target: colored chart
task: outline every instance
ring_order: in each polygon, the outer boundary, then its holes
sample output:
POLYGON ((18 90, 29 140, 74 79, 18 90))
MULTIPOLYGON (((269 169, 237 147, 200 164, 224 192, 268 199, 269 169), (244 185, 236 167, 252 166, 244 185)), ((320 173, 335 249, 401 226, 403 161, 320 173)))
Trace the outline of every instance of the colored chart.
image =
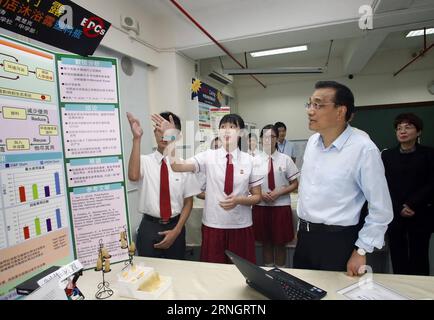
POLYGON ((6 216, 7 241, 9 246, 15 245, 48 233, 68 226, 67 210, 65 198, 61 196, 61 198, 40 201, 33 203, 29 203, 22 206, 10 208, 5 210, 6 216))
POLYGON ((25 163, 26 166, 1 170, 2 192, 5 208, 22 204, 24 204, 60 196, 64 196, 65 184, 62 164, 58 161, 47 161, 47 165, 44 161, 25 163))

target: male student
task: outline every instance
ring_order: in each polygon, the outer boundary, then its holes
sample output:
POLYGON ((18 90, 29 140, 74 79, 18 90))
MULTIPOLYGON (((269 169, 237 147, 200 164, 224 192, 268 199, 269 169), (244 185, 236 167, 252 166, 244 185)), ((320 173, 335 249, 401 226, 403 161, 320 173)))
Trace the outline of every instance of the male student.
POLYGON ((295 151, 294 146, 292 142, 288 140, 286 140, 286 134, 287 130, 286 125, 282 122, 276 122, 274 126, 276 127, 278 131, 277 148, 278 151, 289 156, 293 161, 295 164, 296 160, 295 151))
POLYGON ((379 150, 368 137, 354 132, 348 122, 354 110, 354 96, 348 87, 333 81, 321 81, 316 83, 314 92, 306 105, 310 129, 317 132, 309 138, 305 151, 299 188, 298 213, 300 220, 293 266, 297 268, 344 271, 351 276, 363 273, 366 262, 366 254, 384 245, 384 235, 393 217, 392 205, 384 169, 379 150), (358 225, 361 210, 365 201, 368 201, 369 212, 361 229, 358 225))
MULTIPOLYGON (((200 193, 200 187, 193 174, 177 173, 172 171, 167 157, 163 156, 165 148, 167 147, 169 138, 154 129, 154 134, 157 145, 157 150, 151 154, 145 155, 140 155, 140 144, 143 133, 139 120, 130 113, 127 114, 133 136, 133 143, 128 170, 128 176, 131 181, 139 181, 140 185, 139 202, 139 211, 143 216, 138 232, 136 244, 139 256, 145 256, 175 259, 184 259, 185 251, 185 223, 189 216, 193 205, 193 195, 200 193)), ((170 112, 164 112, 159 115, 168 121, 172 117, 177 129, 181 130, 180 119, 174 114, 170 112)))

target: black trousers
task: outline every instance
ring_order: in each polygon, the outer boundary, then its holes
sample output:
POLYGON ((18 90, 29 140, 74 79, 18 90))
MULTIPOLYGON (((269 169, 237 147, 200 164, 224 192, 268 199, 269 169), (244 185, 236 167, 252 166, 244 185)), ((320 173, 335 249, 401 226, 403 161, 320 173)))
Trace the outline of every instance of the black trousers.
POLYGON ((146 216, 144 216, 138 230, 137 241, 137 247, 138 255, 141 256, 172 259, 184 260, 185 258, 186 247, 185 236, 185 226, 170 248, 166 249, 155 249, 154 244, 158 243, 164 239, 164 235, 159 235, 158 232, 166 231, 175 228, 178 221, 178 218, 166 224, 161 224, 155 221, 148 220, 146 216))
POLYGON ((353 252, 355 243, 358 237, 359 226, 352 226, 340 231, 310 231, 299 230, 297 234, 297 244, 294 256, 294 268, 333 271, 346 271, 346 265, 353 252))
POLYGON ((393 223, 390 227, 388 234, 393 271, 396 274, 423 275, 429 275, 430 270, 429 263, 429 245, 431 236, 431 232, 417 231, 405 224, 397 224, 393 223))

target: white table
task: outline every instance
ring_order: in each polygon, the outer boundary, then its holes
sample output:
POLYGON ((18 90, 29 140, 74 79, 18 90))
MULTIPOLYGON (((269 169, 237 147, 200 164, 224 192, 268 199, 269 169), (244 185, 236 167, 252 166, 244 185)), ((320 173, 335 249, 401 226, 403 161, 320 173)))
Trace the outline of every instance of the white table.
MULTIPOLYGON (((233 265, 174 260, 138 257, 134 258, 135 263, 143 263, 147 266, 152 267, 162 276, 168 276, 172 278, 172 286, 159 299, 166 300, 239 300, 265 299, 265 297, 246 285, 245 280, 237 268, 233 265)), ((434 277, 410 276, 383 274, 373 274, 373 280, 379 283, 413 299, 434 299, 434 277)), ((323 299, 338 300, 347 298, 337 293, 337 291, 352 284, 357 283, 358 279, 346 276, 344 272, 336 272, 295 269, 283 269, 288 272, 327 291, 327 296, 323 299)), ((88 269, 76 283, 87 299, 94 299, 98 283, 102 281, 101 273, 88 269)), ((104 275, 110 283, 110 287, 114 290, 114 295, 108 299, 122 299, 118 293, 117 275, 123 267, 124 263, 112 264, 112 271, 104 275)))

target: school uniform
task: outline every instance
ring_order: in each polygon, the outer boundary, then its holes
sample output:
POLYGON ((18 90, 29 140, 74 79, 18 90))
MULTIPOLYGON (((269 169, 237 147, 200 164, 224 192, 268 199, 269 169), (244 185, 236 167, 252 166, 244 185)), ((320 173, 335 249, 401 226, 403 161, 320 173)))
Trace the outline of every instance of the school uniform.
MULTIPOLYGON (((290 242, 294 237, 294 231, 292 219, 291 199, 289 194, 278 197, 274 202, 270 203, 263 201, 253 207, 253 224, 256 241, 270 243, 274 245, 284 245, 290 242)), ((288 186, 291 182, 297 179, 300 172, 290 157, 276 150, 271 156, 263 152, 258 155, 261 165, 261 170, 264 174, 264 181, 261 187, 263 192, 268 192, 288 186)))
POLYGON ((256 157, 262 153, 262 151, 261 151, 257 148, 253 151, 249 149, 248 151, 247 151, 249 155, 250 155, 255 158, 256 157))
POLYGON ((223 147, 216 150, 208 150, 198 154, 193 158, 195 165, 195 173, 202 173, 206 175, 206 194, 202 222, 202 237, 201 260, 206 262, 227 263, 229 262, 224 252, 227 248, 244 258, 254 262, 256 261, 255 254, 254 237, 252 225, 252 217, 251 206, 238 205, 234 208, 230 210, 223 209, 219 204, 220 201, 225 200, 227 196, 224 189, 227 187, 226 170, 230 162, 233 166, 233 177, 232 190, 225 191, 236 196, 248 196, 250 188, 261 185, 264 177, 258 173, 258 168, 255 164, 253 157, 248 154, 237 149, 228 154, 223 147))
POLYGON ((162 155, 158 150, 153 153, 146 155, 141 155, 140 164, 140 169, 141 179, 139 182, 139 211, 143 216, 138 232, 137 239, 137 248, 139 256, 146 256, 176 259, 184 259, 185 251, 185 227, 170 248, 165 250, 161 249, 155 249, 154 244, 158 243, 165 237, 157 233, 173 229, 177 224, 184 205, 184 199, 200 193, 200 184, 195 175, 188 173, 181 173, 173 172, 170 166, 168 159, 162 155), (166 215, 164 217, 163 210, 166 215))

